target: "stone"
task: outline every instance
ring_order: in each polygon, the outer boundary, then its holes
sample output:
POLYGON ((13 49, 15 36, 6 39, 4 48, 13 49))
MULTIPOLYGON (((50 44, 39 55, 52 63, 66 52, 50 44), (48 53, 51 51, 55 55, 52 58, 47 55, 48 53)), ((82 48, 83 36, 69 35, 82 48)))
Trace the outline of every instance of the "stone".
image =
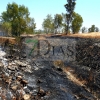
POLYGON ((14 97, 13 95, 12 100, 17 100, 15 96, 14 97))
POLYGON ((27 72, 32 73, 32 70, 30 65, 28 65, 24 68, 23 66, 22 70, 23 68, 23 71, 27 72))
POLYGON ((24 89, 25 93, 30 93, 30 91, 27 87, 26 85, 23 89, 24 89))
POLYGON ((2 61, 1 63, 0 61, 0 67, 4 66, 3 65, 2 61))
POLYGON ((14 71, 19 68, 17 66, 14 62, 10 62, 12 63, 9 63, 8 68, 10 70, 14 71))
POLYGON ((39 87, 35 84, 34 83, 30 84, 30 81, 27 85, 27 88, 28 86, 29 90, 33 90, 34 89, 39 87))
POLYGON ((39 90, 35 89, 31 92, 35 95, 36 94, 37 96, 38 91, 39 90))
POLYGON ((22 72, 19 72, 15 73, 16 78, 18 76, 22 76, 23 78, 23 73, 22 72))
POLYGON ((18 80, 15 81, 17 85, 20 85, 20 81, 16 81, 18 80))
POLYGON ((47 94, 46 93, 41 87, 38 92, 38 95, 42 97, 43 97, 47 94))
POLYGON ((11 81, 12 81, 10 77, 3 74, 2 74, 1 78, 7 83, 11 83, 11 81))
POLYGON ((28 81, 24 80, 22 80, 21 83, 24 87, 26 84, 28 84, 28 81))
POLYGON ((40 69, 36 66, 34 66, 34 70, 38 70, 40 69))
POLYGON ((16 67, 11 65, 9 65, 8 68, 10 70, 15 71, 16 67))
POLYGON ((44 90, 40 88, 39 92, 42 93, 44 93, 44 90))
POLYGON ((43 82, 40 78, 39 80, 38 78, 37 83, 42 83, 43 82))
POLYGON ((0 57, 2 57, 6 55, 6 53, 5 52, 0 50, 0 57))
POLYGON ((17 76, 17 80, 20 80, 18 81, 22 80, 22 76, 17 76))
MULTIPOLYGON (((7 100, 12 100, 12 99, 13 93, 12 95, 11 91, 8 90, 6 94, 7 100)), ((1 99, 0 98, 0 100, 1 100, 1 99)), ((14 99, 13 98, 13 100, 14 100, 14 99)))
POLYGON ((15 60, 14 62, 20 66, 21 67, 26 67, 27 64, 23 62, 15 60))
POLYGON ((25 58, 28 56, 25 54, 23 54, 22 57, 25 58))
POLYGON ((16 77, 14 76, 13 75, 12 80, 16 80, 16 77))
POLYGON ((6 83, 10 84, 12 80, 11 78, 7 78, 6 81, 6 83))
POLYGON ((18 85, 15 85, 10 88, 13 90, 17 90, 18 85))
POLYGON ((31 97, 30 94, 24 94, 23 99, 26 100, 31 100, 30 97, 31 97))

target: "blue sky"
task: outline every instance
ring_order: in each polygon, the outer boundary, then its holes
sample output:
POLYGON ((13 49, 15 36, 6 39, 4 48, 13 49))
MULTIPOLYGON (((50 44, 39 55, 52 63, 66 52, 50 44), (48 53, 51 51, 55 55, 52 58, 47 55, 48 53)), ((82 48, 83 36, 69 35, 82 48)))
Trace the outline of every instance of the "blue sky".
MULTIPOLYGON (((7 9, 6 8, 6 7, 8 3, 16 2, 17 4, 22 5, 26 5, 24 6, 28 7, 30 14, 30 16, 34 18, 36 23, 37 29, 41 29, 42 27, 42 23, 44 18, 45 19, 47 15, 47 14, 51 14, 52 16, 52 17, 56 14, 66 13, 66 9, 64 8, 64 4, 68 3, 67 2, 67 0, 1 0, 0 3, 0 14, 7 9)), ((76 0, 76 5, 75 12, 76 12, 82 16, 84 23, 83 21, 83 26, 87 27, 88 29, 91 25, 95 24, 98 27, 100 28, 100 10, 99 12, 100 8, 100 0, 76 0)))

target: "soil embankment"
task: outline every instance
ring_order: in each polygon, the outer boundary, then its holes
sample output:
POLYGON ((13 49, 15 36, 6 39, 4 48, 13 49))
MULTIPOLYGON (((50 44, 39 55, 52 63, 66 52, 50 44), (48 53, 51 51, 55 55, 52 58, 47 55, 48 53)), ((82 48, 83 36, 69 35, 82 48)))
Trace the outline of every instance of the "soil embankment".
POLYGON ((9 46, 4 49, 7 53, 6 55, 0 58, 0 70, 1 68, 0 77, 0 97, 9 100, 17 100, 24 99, 24 100, 28 98, 30 100, 99 100, 100 98, 99 93, 100 95, 100 82, 99 78, 100 74, 99 66, 100 44, 99 46, 100 41, 99 39, 91 38, 87 38, 63 36, 44 36, 40 37, 27 37, 23 42, 23 46, 19 50, 16 46, 12 46, 15 48, 9 50, 9 46), (37 41, 32 41, 35 40, 39 40, 37 39, 41 40, 40 44, 39 45, 37 41), (40 46, 40 48, 36 48, 33 44, 40 46), (41 54, 42 56, 38 55, 36 54, 41 54), (7 64, 4 63, 6 62, 7 64))

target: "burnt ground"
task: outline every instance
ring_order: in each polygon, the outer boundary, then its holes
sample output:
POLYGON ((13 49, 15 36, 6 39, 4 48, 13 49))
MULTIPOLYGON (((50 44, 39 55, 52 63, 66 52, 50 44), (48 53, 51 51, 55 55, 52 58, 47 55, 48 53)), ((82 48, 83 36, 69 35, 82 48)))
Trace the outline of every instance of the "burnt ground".
POLYGON ((41 81, 42 82, 38 82, 38 85, 44 89, 45 91, 49 91, 50 93, 47 100, 96 100, 96 99, 88 90, 81 86, 80 86, 73 82, 65 76, 67 75, 67 74, 60 70, 54 67, 55 66, 51 63, 53 62, 46 62, 48 61, 44 62, 46 61, 42 62, 42 63, 44 66, 44 68, 40 68, 40 69, 34 72, 34 76, 35 74, 38 80, 38 77, 41 81))
MULTIPOLYGON (((16 99, 17 100, 21 100, 21 98, 23 98, 23 96, 21 97, 17 92, 22 89, 23 89, 23 91, 22 95, 26 94, 30 94, 31 96, 31 100, 97 100, 97 98, 83 86, 81 86, 75 83, 71 80, 67 78, 67 74, 62 71, 61 69, 55 68, 52 62, 43 61, 41 62, 35 62, 36 66, 35 64, 32 68, 32 73, 26 72, 25 72, 21 70, 17 71, 25 78, 23 79, 27 80, 28 84, 20 87, 20 84, 15 84, 18 85, 18 88, 14 90, 14 89, 11 88, 11 84, 13 84, 17 79, 15 74, 13 74, 13 78, 10 84, 10 85, 1 77, 1 82, 0 86, 3 92, 4 89, 6 96, 6 100, 11 100, 12 96, 16 97, 16 99), (15 96, 20 96, 20 99, 18 98, 15 96), (37 69, 36 67, 37 64, 37 69), (35 69, 34 67, 35 65, 35 69)), ((17 73, 16 71, 12 71, 10 72, 17 73)), ((10 76, 12 76, 11 73, 10 76)), ((7 70, 9 70, 8 68, 7 70)), ((2 74, 3 74, 2 72, 1 76, 2 74)), ((3 93, 2 95, 4 95, 3 93)), ((7 75, 7 72, 6 73, 7 75)))
MULTIPOLYGON (((1 62, 0 65, 0 70, 1 68, 0 77, 0 94, 1 100, 5 100, 3 99, 10 100, 25 100, 24 96, 27 95, 29 96, 29 100, 99 100, 100 98, 98 94, 100 94, 100 91, 98 83, 96 86, 95 80, 94 82, 93 77, 89 79, 89 78, 91 75, 89 74, 91 66, 92 60, 89 59, 90 67, 86 58, 86 61, 82 58, 87 57, 87 54, 83 57, 81 52, 85 47, 86 49, 86 43, 83 47, 82 45, 86 42, 90 43, 90 46, 94 44, 94 40, 91 42, 89 39, 87 42, 86 38, 84 42, 79 42, 82 39, 78 39, 79 44, 77 44, 76 49, 80 51, 77 52, 78 56, 76 54, 76 60, 77 61, 68 63, 67 61, 63 61, 64 65, 64 66, 57 67, 55 66, 53 61, 48 61, 42 60, 44 61, 38 61, 31 58, 30 59, 25 57, 25 54, 24 56, 20 55, 20 56, 15 52, 16 53, 12 55, 11 56, 9 52, 5 57, 7 59, 8 65, 10 62, 10 66, 1 65, 3 64, 1 62), (80 61, 84 61, 85 62, 78 62, 80 61)), ((97 73, 96 68, 95 70, 92 76, 97 73)), ((95 79, 99 80, 98 79, 97 76, 95 79)), ((87 50, 87 49, 84 50, 88 51, 87 50)), ((89 47, 88 45, 87 48, 89 47)))

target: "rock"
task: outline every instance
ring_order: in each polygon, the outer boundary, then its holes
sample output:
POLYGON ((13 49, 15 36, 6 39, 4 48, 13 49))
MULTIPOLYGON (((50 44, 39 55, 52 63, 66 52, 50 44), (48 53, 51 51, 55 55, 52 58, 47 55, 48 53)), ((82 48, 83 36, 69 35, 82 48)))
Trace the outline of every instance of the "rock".
POLYGON ((13 75, 12 80, 16 80, 16 77, 14 76, 13 75))
POLYGON ((38 95, 42 97, 46 95, 46 93, 41 87, 38 92, 38 95))
POLYGON ((8 69, 14 71, 18 68, 16 64, 14 62, 11 62, 10 64, 9 62, 8 69))
POLYGON ((26 92, 22 89, 18 89, 17 91, 20 96, 21 93, 22 97, 25 93, 26 92))
POLYGON ((6 83, 10 84, 12 80, 11 78, 7 78, 6 81, 6 83))
POLYGON ((6 55, 6 53, 5 52, 0 50, 0 57, 2 57, 6 55))
POLYGON ((43 98, 44 100, 48 100, 49 96, 44 96, 43 98))
POLYGON ((42 93, 44 93, 44 90, 40 88, 39 92, 42 93))
POLYGON ((34 95, 37 95, 38 91, 38 89, 35 89, 32 91, 34 95))
POLYGON ((38 78, 37 83, 42 83, 43 82, 40 78, 39 80, 38 78))
POLYGON ((31 97, 30 94, 25 94, 23 97, 24 100, 31 100, 30 97, 31 97))
POLYGON ((28 84, 28 81, 24 80, 22 80, 21 83, 24 87, 26 84, 28 84))
POLYGON ((32 73, 32 70, 30 65, 28 65, 24 68, 23 66, 22 70, 23 68, 23 71, 27 72, 32 73))
POLYGON ((26 63, 19 61, 15 60, 14 62, 20 66, 21 67, 26 67, 28 65, 26 63))
POLYGON ((12 100, 16 100, 18 99, 14 96, 13 95, 12 100))
POLYGON ((3 65, 2 61, 1 63, 0 61, 0 67, 4 66, 3 65))
POLYGON ((7 60, 4 58, 2 58, 2 62, 4 66, 4 67, 8 66, 7 60))
POLYGON ((14 71, 16 70, 16 67, 11 65, 11 67, 9 64, 8 69, 14 71))
POLYGON ((31 92, 34 88, 35 89, 39 87, 37 85, 33 83, 34 84, 30 84, 30 81, 27 85, 27 86, 31 92))
POLYGON ((36 66, 34 66, 34 70, 38 70, 40 69, 36 66))
POLYGON ((22 76, 23 77, 24 76, 22 72, 19 72, 15 73, 16 78, 18 76, 22 76))
POLYGON ((5 74, 1 74, 1 78, 4 78, 5 76, 5 74))
POLYGON ((7 83, 11 83, 12 79, 12 78, 3 74, 2 74, 1 78, 7 83))
POLYGON ((17 76, 17 80, 20 80, 18 81, 22 80, 22 76, 17 76))
POLYGON ((28 56, 25 54, 23 54, 22 57, 25 58, 28 56))
POLYGON ((16 80, 17 81, 15 81, 18 86, 20 85, 20 82, 16 80))
POLYGON ((16 59, 19 60, 19 57, 17 55, 16 59))
MULTIPOLYGON (((13 94, 9 91, 8 90, 6 94, 7 100, 12 100, 12 98, 13 94)), ((1 99, 0 98, 0 100, 1 100, 1 99)), ((14 99, 13 98, 13 100, 14 100, 14 99)))
POLYGON ((17 90, 18 85, 15 85, 10 88, 13 90, 17 90))
POLYGON ((30 91, 27 87, 26 85, 23 89, 24 89, 25 93, 30 93, 30 91))

